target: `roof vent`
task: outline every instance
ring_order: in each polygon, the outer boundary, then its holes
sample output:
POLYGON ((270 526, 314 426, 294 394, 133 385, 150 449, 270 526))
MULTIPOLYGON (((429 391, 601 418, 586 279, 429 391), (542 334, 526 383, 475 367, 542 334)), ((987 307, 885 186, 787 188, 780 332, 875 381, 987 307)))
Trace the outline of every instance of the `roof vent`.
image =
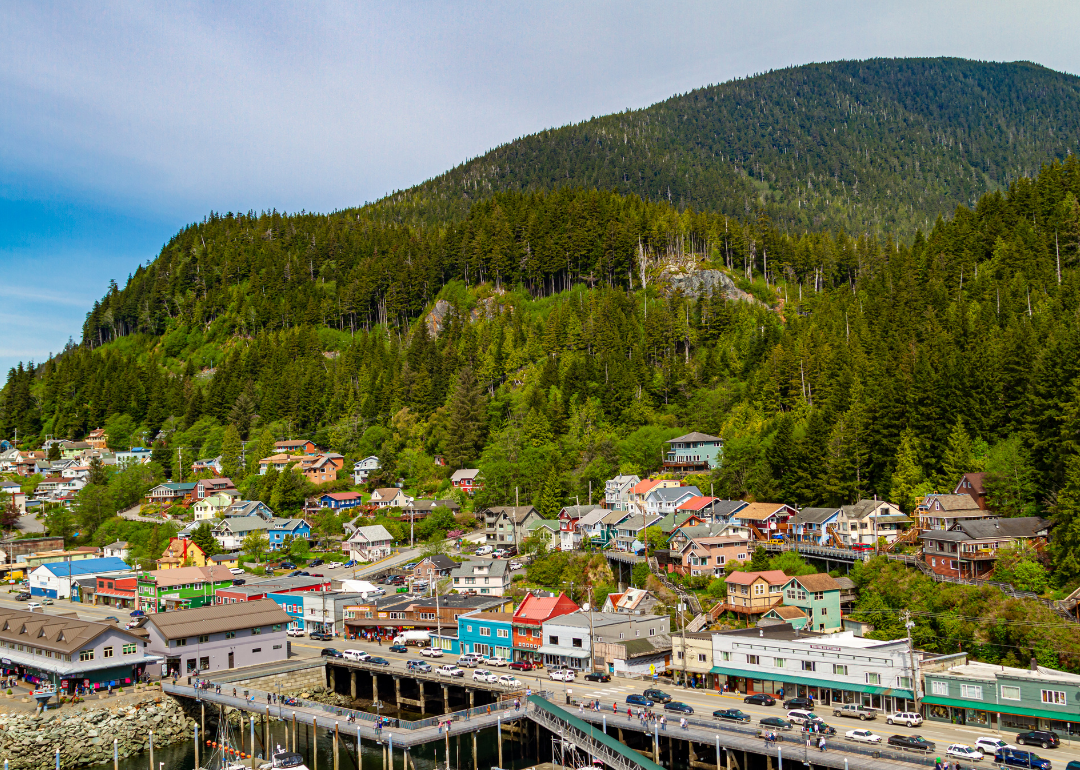
POLYGON ((759 629, 759 637, 763 637, 764 636, 764 632, 763 629, 759 629))

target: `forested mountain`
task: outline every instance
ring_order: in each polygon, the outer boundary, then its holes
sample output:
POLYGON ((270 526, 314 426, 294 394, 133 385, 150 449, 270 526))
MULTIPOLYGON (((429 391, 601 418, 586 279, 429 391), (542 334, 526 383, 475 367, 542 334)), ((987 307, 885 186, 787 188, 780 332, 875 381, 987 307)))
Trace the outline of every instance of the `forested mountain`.
POLYGON ((430 220, 459 214, 473 202, 503 190, 526 191, 570 187, 595 187, 746 219, 761 210, 793 231, 843 228, 849 232, 910 234, 960 205, 973 205, 981 194, 1003 187, 1022 175, 1036 173, 1043 163, 1076 151, 1080 135, 1080 79, 1030 63, 994 63, 945 58, 849 61, 799 66, 691 91, 644 109, 618 113, 543 132, 508 143, 412 189, 390 197, 392 215, 409 214, 430 220))

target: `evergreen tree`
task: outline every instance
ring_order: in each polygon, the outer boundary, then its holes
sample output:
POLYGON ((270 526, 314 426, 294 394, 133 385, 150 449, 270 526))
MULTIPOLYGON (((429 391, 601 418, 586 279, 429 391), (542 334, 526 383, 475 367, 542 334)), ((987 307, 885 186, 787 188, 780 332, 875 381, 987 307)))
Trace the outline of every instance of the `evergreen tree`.
POLYGON ((1065 485, 1057 494, 1052 510, 1052 516, 1054 523, 1051 545, 1056 571, 1055 579, 1061 584, 1069 584, 1080 576, 1080 455, 1073 455, 1066 463, 1065 485))
POLYGON ((964 427, 962 419, 958 417, 949 435, 948 441, 942 463, 942 473, 939 478, 939 489, 954 489, 963 474, 982 470, 974 458, 973 443, 964 427))
POLYGON ((558 470, 553 465, 549 470, 540 492, 536 506, 537 510, 544 519, 553 519, 557 517, 563 506, 562 502, 563 498, 558 470))
POLYGON ((162 443, 156 443, 153 448, 151 454, 152 462, 158 465, 162 470, 166 479, 172 479, 172 452, 162 443))
POLYGON ((53 442, 49 447, 47 455, 47 459, 51 462, 55 462, 61 460, 62 455, 59 442, 53 442))
POLYGON ((225 476, 231 478, 238 477, 244 470, 241 460, 242 446, 240 432, 233 424, 226 427, 221 449, 221 460, 222 470, 225 476))
POLYGON ((450 468, 463 468, 478 460, 486 428, 486 399, 481 390, 470 367, 466 366, 461 371, 446 406, 447 410, 446 434, 443 444, 443 453, 450 468))
POLYGON ((116 510, 113 497, 108 487, 89 482, 79 493, 74 506, 74 514, 78 522, 81 533, 88 535, 92 533, 110 517, 116 514, 116 510))
POLYGON ((215 555, 221 552, 220 545, 213 535, 213 528, 209 521, 204 521, 191 533, 191 540, 203 550, 204 554, 208 557, 215 555))
POLYGON ((891 500, 905 512, 913 511, 924 488, 924 480, 923 473, 918 461, 917 439, 912 431, 908 430, 902 434, 900 444, 896 454, 895 467, 893 472, 890 493, 891 500))
POLYGON ((109 481, 109 470, 97 455, 89 461, 87 481, 88 485, 95 485, 99 487, 105 487, 109 481))
POLYGON ((1035 475, 1030 463, 1020 435, 1015 434, 993 446, 986 464, 986 474, 983 481, 987 507, 1004 517, 1035 515, 1035 496, 1036 492, 1035 475))
POLYGON ((153 562, 160 558, 166 545, 162 543, 162 535, 159 525, 154 525, 150 533, 147 544, 146 549, 149 560, 153 562))

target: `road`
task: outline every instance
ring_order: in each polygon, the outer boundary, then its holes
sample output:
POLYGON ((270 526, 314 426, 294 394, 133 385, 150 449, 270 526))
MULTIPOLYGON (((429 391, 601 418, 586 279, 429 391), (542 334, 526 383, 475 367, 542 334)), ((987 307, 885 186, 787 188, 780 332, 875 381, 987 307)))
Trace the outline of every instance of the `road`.
MULTIPOLYGON (((832 707, 823 707, 818 711, 839 734, 831 740, 842 740, 843 734, 852 729, 868 729, 881 736, 884 743, 893 734, 920 735, 936 743, 937 750, 934 755, 946 759, 945 748, 954 743, 972 745, 981 736, 997 737, 1015 744, 1016 730, 998 734, 987 729, 930 722, 915 728, 886 724, 883 716, 867 721, 832 716, 832 707)), ((568 692, 574 701, 599 699, 602 708, 610 715, 615 702, 625 714, 627 694, 642 692, 652 684, 646 682, 615 677, 608 683, 585 682, 580 677, 573 683, 550 680, 547 669, 533 672, 512 671, 505 667, 490 667, 491 671, 500 675, 506 673, 512 674, 534 690, 545 689, 555 691, 555 703, 562 705, 568 692)), ((751 715, 753 723, 766 716, 784 716, 787 710, 779 703, 772 707, 744 704, 741 696, 663 685, 661 689, 674 699, 692 706, 698 718, 705 716, 720 708, 738 708, 751 715)), ((358 641, 337 640, 325 643, 316 642, 306 638, 292 638, 293 655, 304 657, 321 656, 323 647, 332 647, 339 650, 356 649, 385 658, 391 662, 389 670, 405 672, 405 660, 422 659, 435 666, 456 661, 457 655, 446 655, 437 659, 421 658, 415 648, 410 648, 410 653, 390 654, 387 643, 381 646, 358 641)), ((1080 742, 1068 743, 1060 732, 1063 740, 1062 747, 1057 749, 1034 749, 1035 753, 1053 762, 1056 768, 1063 770, 1067 762, 1080 759, 1080 742)), ((470 680, 475 669, 465 669, 465 681, 470 680)), ((669 720, 678 720, 678 713, 668 712, 669 720)), ((992 769, 992 760, 980 763, 992 769)))

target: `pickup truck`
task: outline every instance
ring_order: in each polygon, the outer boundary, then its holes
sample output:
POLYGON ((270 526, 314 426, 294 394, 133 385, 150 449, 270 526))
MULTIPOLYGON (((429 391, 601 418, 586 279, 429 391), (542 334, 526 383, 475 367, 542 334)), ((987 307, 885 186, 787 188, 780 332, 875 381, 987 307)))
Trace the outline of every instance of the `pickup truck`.
POLYGON ((855 704, 844 704, 833 709, 834 716, 841 717, 841 716, 848 717, 857 718, 864 721, 870 719, 874 719, 878 713, 874 709, 855 704))

